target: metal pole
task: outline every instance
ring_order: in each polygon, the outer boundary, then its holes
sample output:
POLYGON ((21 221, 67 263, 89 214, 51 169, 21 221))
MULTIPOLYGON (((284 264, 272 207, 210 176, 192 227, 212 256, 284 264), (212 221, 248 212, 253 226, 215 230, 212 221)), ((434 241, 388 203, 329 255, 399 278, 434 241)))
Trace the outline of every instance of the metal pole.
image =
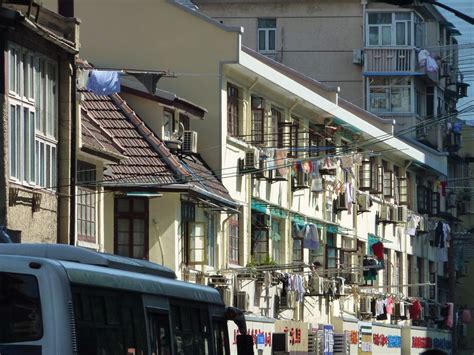
POLYGON ((457 333, 456 310, 456 275, 455 264, 456 260, 455 249, 455 237, 454 232, 451 236, 450 244, 450 248, 448 248, 448 273, 449 277, 448 284, 448 301, 453 303, 453 316, 452 339, 452 353, 455 354, 457 353, 457 333))

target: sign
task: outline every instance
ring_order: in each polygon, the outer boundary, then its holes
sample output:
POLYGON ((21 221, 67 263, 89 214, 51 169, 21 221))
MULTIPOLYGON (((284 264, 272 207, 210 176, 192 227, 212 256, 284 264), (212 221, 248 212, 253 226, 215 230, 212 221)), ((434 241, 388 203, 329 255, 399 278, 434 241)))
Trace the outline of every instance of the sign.
POLYGON ((334 347, 334 327, 331 325, 324 325, 323 328, 323 340, 324 348, 323 355, 333 355, 334 347))
POLYGON ((275 322, 275 332, 286 333, 288 334, 289 347, 289 351, 303 352, 308 351, 308 332, 309 324, 307 323, 295 321, 277 320, 275 322))
POLYGON ((401 348, 401 336, 393 335, 377 334, 373 334, 373 344, 377 346, 383 347, 394 348, 401 348))
POLYGON ((358 354, 361 355, 371 355, 372 353, 372 323, 370 322, 358 322, 359 335, 358 354))
POLYGON ((261 334, 257 334, 256 339, 256 341, 257 349, 264 349, 266 345, 266 338, 264 333, 259 333, 261 334))
POLYGON ((433 348, 435 349, 450 350, 452 346, 452 342, 451 341, 444 338, 437 338, 427 337, 413 336, 412 339, 412 348, 417 349, 429 349, 433 348))

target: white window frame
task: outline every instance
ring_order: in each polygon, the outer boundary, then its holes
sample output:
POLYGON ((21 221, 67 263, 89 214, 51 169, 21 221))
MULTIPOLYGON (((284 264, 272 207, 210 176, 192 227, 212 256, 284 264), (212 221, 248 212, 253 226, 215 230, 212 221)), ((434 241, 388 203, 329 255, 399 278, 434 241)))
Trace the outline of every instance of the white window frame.
POLYGON ((9 152, 9 171, 10 179, 17 183, 29 186, 38 186, 55 191, 57 183, 57 161, 58 95, 57 91, 58 79, 58 73, 57 64, 44 56, 21 47, 15 44, 9 43, 8 47, 7 64, 9 78, 8 83, 8 103, 9 126, 8 130, 9 152), (16 113, 12 116, 12 107, 15 107, 16 113), (11 132, 12 126, 15 130, 14 137, 11 132), (42 72, 41 63, 47 70, 42 72))
POLYGON ((258 52, 265 53, 275 53, 276 51, 276 44, 277 40, 276 35, 276 19, 274 18, 258 18, 257 21, 257 46, 258 52), (275 22, 275 27, 260 27, 259 22, 261 20, 274 20, 275 22), (263 48, 261 48, 260 34, 263 33, 265 38, 263 48), (273 49, 270 48, 270 36, 272 32, 274 37, 273 49))
POLYGON ((416 108, 416 104, 414 102, 414 94, 415 90, 414 81, 412 77, 409 84, 393 84, 393 81, 397 80, 400 77, 382 77, 385 79, 389 79, 389 84, 379 85, 371 85, 370 82, 371 78, 369 77, 367 80, 367 106, 369 111, 375 113, 386 113, 397 114, 414 113, 416 108), (393 101, 394 101, 395 90, 402 90, 407 88, 409 91, 409 107, 408 111, 394 111, 393 101), (388 103, 388 109, 378 109, 372 107, 372 95, 375 94, 380 94, 385 92, 388 103), (376 92, 372 93, 372 89, 376 90, 376 92))
POLYGON ((407 47, 413 47, 415 44, 415 18, 419 19, 423 24, 422 18, 413 11, 398 11, 394 12, 390 11, 368 11, 366 17, 365 22, 366 28, 365 32, 366 38, 366 47, 384 47, 388 46, 407 47), (369 16, 372 14, 386 14, 391 13, 391 24, 369 24, 369 16), (397 44, 396 31, 397 23, 405 23, 405 44, 397 44), (383 27, 390 27, 390 32, 391 36, 389 44, 382 42, 382 33, 383 27), (377 44, 370 44, 370 28, 378 28, 378 39, 377 44), (403 14, 410 13, 410 19, 404 20, 397 19, 395 15, 404 13, 403 14))

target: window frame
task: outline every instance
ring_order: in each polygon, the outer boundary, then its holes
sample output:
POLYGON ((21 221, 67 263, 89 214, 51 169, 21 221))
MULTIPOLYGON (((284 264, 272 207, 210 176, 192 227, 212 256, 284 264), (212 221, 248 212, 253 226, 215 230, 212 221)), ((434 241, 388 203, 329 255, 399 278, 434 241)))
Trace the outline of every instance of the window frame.
POLYGON ((325 268, 328 269, 336 269, 339 267, 340 263, 340 250, 337 246, 337 234, 329 232, 326 232, 326 238, 325 259, 325 268), (331 251, 334 250, 334 256, 329 257, 329 252, 331 251), (329 261, 329 260, 333 260, 334 262, 334 266, 330 266, 329 261), (329 242, 331 239, 331 243, 329 242))
POLYGON ((45 56, 13 43, 9 43, 7 59, 8 81, 7 99, 8 111, 8 143, 9 177, 11 181, 27 186, 39 186, 52 191, 56 190, 57 181, 58 121, 59 103, 57 90, 58 86, 58 63, 45 56), (12 106, 16 112, 13 118, 12 111, 12 106), (12 66, 12 57, 15 62, 12 66))
POLYGON ((276 43, 277 39, 276 36, 277 22, 276 18, 257 18, 257 46, 258 52, 263 53, 276 53, 276 43), (274 27, 265 27, 260 25, 260 21, 264 21, 266 20, 272 20, 275 22, 274 27), (261 33, 264 37, 264 43, 263 48, 261 48, 261 33), (272 32, 273 34, 273 49, 271 49, 270 43, 272 32))
POLYGON ((255 145, 263 145, 265 142, 265 100, 261 96, 252 95, 251 98, 251 143, 255 145), (256 105, 256 100, 260 100, 260 105, 256 105), (259 117, 258 121, 256 119, 259 117))
POLYGON ((229 218, 228 225, 228 260, 230 264, 240 265, 240 218, 239 214, 234 214, 229 218))
POLYGON ((144 221, 144 230, 143 259, 148 260, 149 256, 149 202, 148 198, 130 197, 115 197, 114 202, 114 253, 118 255, 123 255, 118 253, 118 219, 126 219, 129 221, 128 230, 128 252, 127 257, 134 258, 133 248, 134 244, 134 236, 133 223, 135 219, 139 220, 140 219, 144 221), (125 200, 129 202, 128 212, 121 212, 118 208, 118 201, 121 199, 125 200), (144 212, 138 212, 134 210, 134 200, 140 200, 144 201, 144 212))
POLYGON ((240 133, 240 118, 239 95, 239 88, 231 83, 227 83, 227 129, 228 135, 234 137, 238 137, 240 133))
POLYGON ((411 113, 415 113, 416 109, 413 96, 416 91, 413 80, 409 77, 367 77, 367 89, 368 93, 367 98, 367 106, 370 112, 379 113, 402 114, 411 113), (385 102, 387 107, 376 107, 373 101, 377 95, 379 102, 381 97, 385 102), (379 84, 378 83, 374 84, 370 81, 374 79, 382 80, 383 79, 388 80, 387 83, 379 84), (400 80, 400 78, 408 79, 410 83, 397 84, 395 80, 400 80), (399 95, 400 105, 396 106, 394 104, 397 100, 397 95, 399 95), (408 97, 408 103, 404 103, 403 98, 408 97), (402 109, 407 105, 407 109, 402 109), (401 109, 393 109, 398 107, 401 109), (409 94, 407 96, 405 91, 409 94))
POLYGON ((417 15, 414 11, 368 11, 366 17, 365 23, 366 27, 366 47, 389 47, 393 46, 400 47, 411 47, 415 46, 415 39, 416 41, 415 33, 416 25, 422 25, 424 30, 424 23, 421 17, 417 15), (370 23, 370 19, 371 15, 383 15, 390 14, 390 23, 370 23), (403 43, 398 43, 397 32, 397 25, 403 24, 405 33, 403 43), (389 43, 384 43, 383 34, 383 28, 389 28, 390 39, 389 43), (377 43, 371 43, 371 29, 375 29, 377 29, 377 43), (409 19, 397 19, 397 15, 401 14, 410 14, 409 19), (416 22, 416 20, 421 20, 420 22, 416 22))

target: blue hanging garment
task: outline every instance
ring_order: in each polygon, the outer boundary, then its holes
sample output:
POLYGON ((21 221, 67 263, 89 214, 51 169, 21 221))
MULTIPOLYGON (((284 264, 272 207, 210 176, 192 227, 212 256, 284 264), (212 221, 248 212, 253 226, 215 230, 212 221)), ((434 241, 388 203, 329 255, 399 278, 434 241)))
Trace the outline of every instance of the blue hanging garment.
POLYGON ((0 243, 12 243, 12 241, 10 237, 7 232, 6 228, 3 226, 1 231, 0 234, 0 243))
POLYGON ((89 78, 87 85, 87 89, 95 94, 100 95, 109 95, 120 92, 120 88, 119 73, 116 71, 111 71, 91 70, 89 78))

